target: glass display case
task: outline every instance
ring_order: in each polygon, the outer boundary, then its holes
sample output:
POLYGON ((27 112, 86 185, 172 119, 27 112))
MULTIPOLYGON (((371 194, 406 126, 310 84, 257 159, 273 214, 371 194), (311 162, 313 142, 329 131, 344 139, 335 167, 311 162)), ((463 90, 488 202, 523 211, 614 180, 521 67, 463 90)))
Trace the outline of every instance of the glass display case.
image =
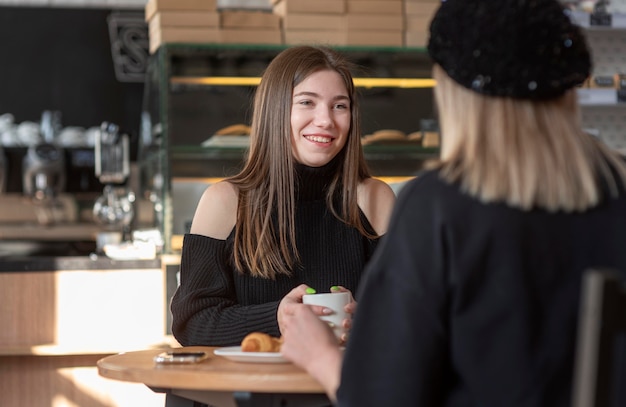
MULTIPOLYGON (((139 158, 144 197, 153 202, 156 226, 163 232, 165 252, 176 251, 177 245, 173 240, 183 234, 190 221, 189 208, 194 208, 198 197, 185 193, 172 194, 180 182, 191 182, 205 186, 237 172, 241 167, 247 150, 246 137, 219 137, 215 134, 234 125, 247 126, 251 120, 253 95, 262 73, 270 61, 287 46, 214 44, 164 44, 152 55, 146 76, 139 158), (187 207, 182 226, 174 207, 187 207)), ((334 47, 348 57, 355 65, 354 78, 360 97, 363 139, 382 130, 396 130, 406 135, 406 139, 364 143, 365 156, 374 175, 392 184, 402 182, 414 176, 426 160, 438 156, 438 132, 432 95, 431 62, 423 48, 386 48, 334 47), (435 144, 424 144, 421 134, 437 135, 435 144)))

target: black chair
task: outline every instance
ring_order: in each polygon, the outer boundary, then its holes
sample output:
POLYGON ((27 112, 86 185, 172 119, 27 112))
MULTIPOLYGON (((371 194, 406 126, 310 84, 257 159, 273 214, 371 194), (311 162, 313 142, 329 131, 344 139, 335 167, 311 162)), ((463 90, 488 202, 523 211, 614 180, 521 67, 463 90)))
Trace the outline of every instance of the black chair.
POLYGON ((586 272, 583 280, 578 332, 573 391, 573 407, 622 407, 626 405, 626 396, 620 388, 626 385, 625 367, 626 351, 626 278, 616 270, 593 269, 586 272))

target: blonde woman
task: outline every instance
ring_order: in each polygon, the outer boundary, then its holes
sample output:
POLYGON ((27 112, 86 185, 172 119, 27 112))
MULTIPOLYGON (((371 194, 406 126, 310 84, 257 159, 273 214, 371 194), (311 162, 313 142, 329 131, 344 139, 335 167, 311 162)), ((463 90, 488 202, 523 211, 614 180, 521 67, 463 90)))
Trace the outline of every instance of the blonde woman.
POLYGON ((442 2, 432 22, 428 50, 434 62, 435 93, 443 139, 441 160, 401 189, 386 237, 369 266, 357 298, 359 304, 344 355, 326 328, 305 305, 293 305, 284 324, 282 353, 317 377, 340 406, 532 406, 569 407, 582 275, 589 268, 599 266, 626 270, 626 167, 621 157, 582 130, 575 88, 591 74, 590 56, 583 33, 572 24, 557 0, 449 0, 442 2))
POLYGON ((359 284, 363 269, 386 230, 395 196, 389 185, 371 177, 364 158, 360 140, 360 121, 358 101, 348 61, 338 53, 326 47, 298 46, 284 50, 269 64, 256 91, 248 156, 240 173, 208 188, 199 201, 190 231, 184 238, 181 265, 181 283, 172 300, 173 334, 182 345, 237 346, 249 332, 263 332, 277 337, 281 335, 279 326, 286 304, 301 302, 302 292, 297 287, 304 283, 320 291, 327 291, 332 287, 355 292, 359 284))

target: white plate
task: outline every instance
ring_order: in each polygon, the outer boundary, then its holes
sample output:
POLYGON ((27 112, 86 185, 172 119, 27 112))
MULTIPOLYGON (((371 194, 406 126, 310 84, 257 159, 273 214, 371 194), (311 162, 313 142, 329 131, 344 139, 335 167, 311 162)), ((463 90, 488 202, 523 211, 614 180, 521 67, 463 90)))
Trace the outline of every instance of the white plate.
POLYGON ((282 357, 279 352, 242 352, 240 346, 234 346, 230 347, 219 348, 214 350, 214 355, 222 356, 236 362, 259 363, 289 363, 289 361, 282 357))
POLYGON ((225 147, 248 147, 250 144, 250 135, 214 135, 200 144, 204 147, 216 146, 225 147))

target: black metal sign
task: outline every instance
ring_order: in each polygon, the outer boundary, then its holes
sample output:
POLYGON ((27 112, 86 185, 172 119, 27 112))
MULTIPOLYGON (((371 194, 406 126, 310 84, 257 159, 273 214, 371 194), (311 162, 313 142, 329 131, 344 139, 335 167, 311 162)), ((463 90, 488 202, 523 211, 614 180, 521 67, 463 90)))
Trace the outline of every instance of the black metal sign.
POLYGON ((133 11, 115 11, 110 14, 107 19, 111 44, 111 49, 116 78, 121 82, 143 82, 145 75, 149 54, 149 41, 148 26, 144 19, 144 13, 133 11))

